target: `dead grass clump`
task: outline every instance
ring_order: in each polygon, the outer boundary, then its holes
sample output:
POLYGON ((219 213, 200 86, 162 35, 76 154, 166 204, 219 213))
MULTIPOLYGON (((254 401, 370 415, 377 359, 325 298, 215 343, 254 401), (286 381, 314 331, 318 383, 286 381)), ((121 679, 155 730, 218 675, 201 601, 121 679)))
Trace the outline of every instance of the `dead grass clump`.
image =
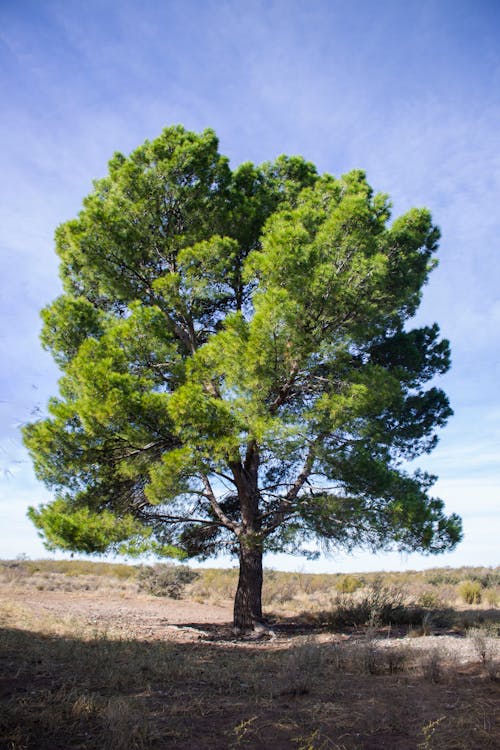
POLYGON ((317 682, 323 668, 325 657, 325 647, 307 640, 306 642, 287 651, 282 657, 281 666, 276 678, 277 692, 282 695, 286 694, 296 696, 308 694, 317 682))
POLYGON ((436 648, 432 648, 424 653, 421 658, 421 668, 424 678, 430 682, 437 683, 442 679, 443 673, 443 654, 436 648))
POLYGON ((496 589, 487 589, 484 594, 484 598, 486 602, 489 606, 494 608, 498 607, 500 599, 500 592, 496 589))
POLYGON ((413 670, 415 659, 414 651, 407 644, 402 642, 395 645, 386 645, 383 640, 373 637, 369 633, 365 638, 344 644, 343 649, 343 660, 338 659, 343 666, 343 670, 362 675, 393 675, 407 673, 413 670))
POLYGON ((482 665, 489 678, 497 681, 500 677, 500 640, 496 637, 491 629, 477 628, 473 628, 468 631, 467 636, 471 640, 475 654, 482 665))
POLYGON ((146 702, 120 696, 108 698, 97 693, 85 693, 78 689, 62 687, 58 689, 41 689, 24 698, 18 696, 10 700, 5 709, 4 719, 0 721, 0 737, 8 742, 5 746, 15 750, 27 748, 48 749, 52 747, 81 747, 90 750, 101 748, 112 750, 147 750, 155 736, 149 722, 145 720, 146 702), (2 736, 2 731, 6 725, 11 727, 2 736))

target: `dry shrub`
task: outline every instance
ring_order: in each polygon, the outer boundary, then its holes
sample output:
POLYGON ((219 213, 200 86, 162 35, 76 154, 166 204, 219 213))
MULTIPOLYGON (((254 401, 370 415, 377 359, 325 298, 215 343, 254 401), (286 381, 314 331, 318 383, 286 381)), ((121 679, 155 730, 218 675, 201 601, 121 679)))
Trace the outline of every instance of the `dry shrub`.
POLYGON ((422 673, 425 679, 431 682, 436 683, 440 681, 443 675, 443 660, 441 652, 436 648, 426 651, 421 660, 421 665, 422 673))
POLYGON ((285 653, 276 680, 277 694, 301 695, 308 694, 318 679, 325 661, 324 647, 307 640, 306 642, 291 649, 285 653))
POLYGON ((352 663, 358 672, 372 674, 372 675, 377 674, 383 671, 380 648, 376 641, 370 639, 358 645, 356 649, 353 649, 352 655, 353 659, 352 663))
POLYGON ((418 605, 427 609, 432 609, 441 608, 443 604, 439 594, 435 591, 427 590, 422 592, 418 599, 418 605))
POLYGON ((170 564, 160 564, 153 566, 145 566, 140 569, 138 582, 141 589, 155 596, 162 596, 177 599, 181 598, 187 585, 198 577, 198 573, 188 567, 170 564))
POLYGON ((412 638, 427 636, 430 636, 439 623, 444 621, 439 619, 439 613, 430 611, 423 611, 420 623, 418 625, 409 627, 408 636, 412 638))
POLYGON ((264 606, 268 606, 284 604, 293 600, 301 590, 300 583, 292 578, 278 575, 273 571, 265 572, 262 596, 262 602, 264 606))
POLYGON ((387 666, 387 672, 391 674, 395 674, 407 671, 413 658, 413 651, 405 644, 400 644, 386 648, 384 652, 385 661, 387 666))
POLYGON ((345 671, 347 669, 349 660, 348 651, 345 644, 337 641, 335 641, 328 644, 327 653, 328 662, 332 667, 334 671, 339 672, 345 671))
POLYGON ((492 630, 481 628, 475 628, 468 631, 467 636, 471 639, 474 650, 478 658, 490 679, 497 680, 500 674, 500 643, 498 638, 494 636, 492 630))
POLYGON ((410 624, 415 621, 417 615, 413 608, 406 606, 404 592, 398 587, 386 585, 380 581, 376 581, 369 585, 362 595, 356 598, 350 595, 339 594, 333 602, 333 609, 321 616, 324 624, 331 629, 372 624, 410 624))

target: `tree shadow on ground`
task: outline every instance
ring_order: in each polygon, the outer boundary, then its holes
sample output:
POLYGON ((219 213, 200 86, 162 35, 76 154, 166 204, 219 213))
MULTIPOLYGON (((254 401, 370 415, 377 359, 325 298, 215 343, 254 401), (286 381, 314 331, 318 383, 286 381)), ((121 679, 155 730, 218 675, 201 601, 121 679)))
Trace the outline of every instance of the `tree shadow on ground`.
POLYGON ((385 663, 342 662, 341 653, 329 643, 277 649, 257 644, 224 643, 113 639, 101 633, 61 636, 5 627, 0 633, 0 747, 12 750, 100 750, 182 748, 214 749, 219 748, 327 749, 386 748, 410 750, 421 746, 430 730, 436 747, 452 748, 458 732, 464 739, 463 747, 497 748, 500 732, 495 720, 495 705, 498 698, 498 683, 486 677, 479 665, 460 669, 437 670, 432 678, 408 662, 391 671, 385 663))

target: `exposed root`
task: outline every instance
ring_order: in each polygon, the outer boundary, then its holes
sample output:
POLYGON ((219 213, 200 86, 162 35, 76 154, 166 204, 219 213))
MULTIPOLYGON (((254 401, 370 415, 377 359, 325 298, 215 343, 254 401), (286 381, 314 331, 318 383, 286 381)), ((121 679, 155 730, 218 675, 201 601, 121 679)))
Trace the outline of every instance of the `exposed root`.
POLYGON ((248 640, 259 640, 268 639, 272 641, 276 639, 276 633, 262 622, 255 622, 251 628, 246 629, 235 627, 233 628, 233 632, 236 637, 248 640))

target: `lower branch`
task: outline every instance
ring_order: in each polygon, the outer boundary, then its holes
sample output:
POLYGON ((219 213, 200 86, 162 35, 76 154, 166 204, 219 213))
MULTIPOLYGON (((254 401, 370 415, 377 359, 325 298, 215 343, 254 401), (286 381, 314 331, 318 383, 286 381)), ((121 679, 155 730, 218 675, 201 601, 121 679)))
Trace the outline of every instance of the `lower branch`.
POLYGON ((240 525, 232 521, 224 512, 217 501, 209 480, 206 475, 202 475, 202 479, 205 489, 205 494, 216 516, 219 520, 221 525, 232 531, 237 535, 241 534, 241 529, 240 525))
POLYGON ((272 514, 275 520, 271 523, 263 526, 262 533, 267 536, 275 530, 291 515, 293 515, 293 504, 305 483, 312 472, 315 458, 315 444, 312 444, 308 452, 305 462, 301 471, 287 493, 282 499, 276 510, 272 514))

